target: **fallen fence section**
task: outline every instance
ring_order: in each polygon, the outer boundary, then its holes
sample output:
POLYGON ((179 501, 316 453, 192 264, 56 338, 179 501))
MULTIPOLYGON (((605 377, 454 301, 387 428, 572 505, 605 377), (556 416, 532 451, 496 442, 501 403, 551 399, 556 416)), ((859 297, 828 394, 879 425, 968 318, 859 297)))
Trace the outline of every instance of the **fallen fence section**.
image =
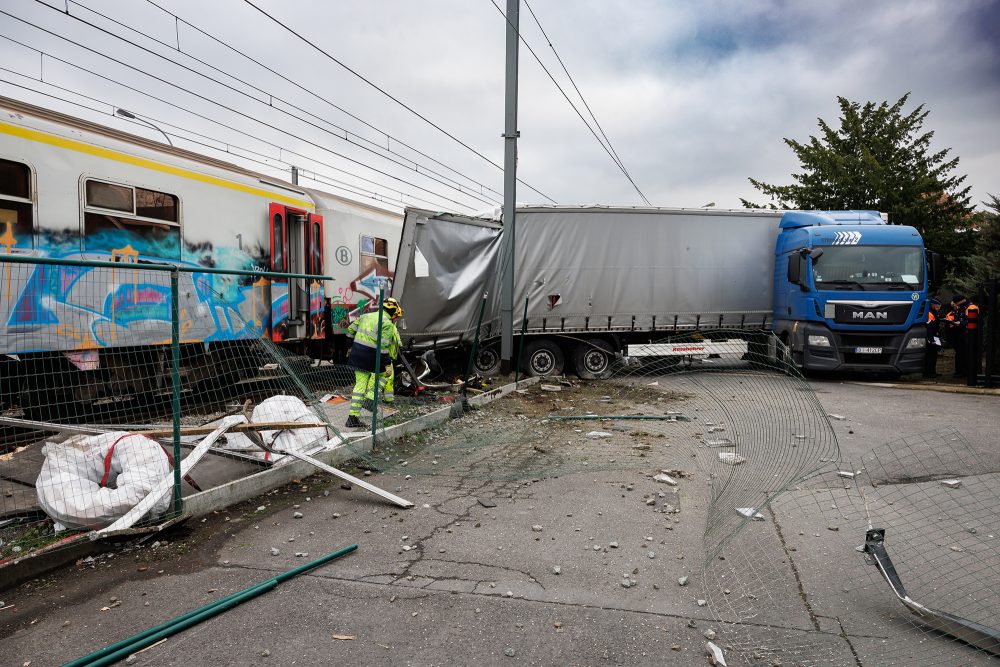
MULTIPOLYGON (((191 495, 185 499, 185 511, 194 516, 207 514, 257 496, 267 491, 315 473, 316 467, 300 460, 277 468, 273 468, 191 495)), ((406 435, 439 425, 449 420, 451 409, 447 406, 386 429, 378 435, 378 442, 395 440, 406 435)), ((312 457, 325 464, 335 466, 372 452, 373 439, 369 436, 350 440, 350 447, 342 446, 321 452, 312 457)), ((505 385, 468 399, 469 403, 474 406, 485 405, 516 390, 531 386, 540 380, 536 376, 505 385)))

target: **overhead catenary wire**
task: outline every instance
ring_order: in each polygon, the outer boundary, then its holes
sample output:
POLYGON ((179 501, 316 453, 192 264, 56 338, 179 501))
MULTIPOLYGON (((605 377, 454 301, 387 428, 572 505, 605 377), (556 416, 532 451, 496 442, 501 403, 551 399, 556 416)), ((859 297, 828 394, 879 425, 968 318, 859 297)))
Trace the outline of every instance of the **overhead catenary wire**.
MULTIPOLYGON (((275 94, 220 68, 189 52, 172 46, 153 36, 74 0, 67 0, 67 5, 72 4, 151 41, 169 48, 206 67, 251 89, 268 98, 268 106, 367 152, 371 153, 410 170, 409 162, 413 164, 413 170, 426 175, 431 174, 437 178, 430 179, 454 188, 469 196, 476 196, 475 191, 459 182, 391 149, 361 136, 275 94), (277 100, 320 123, 330 126, 345 134, 343 136, 274 105, 277 100), (403 159, 405 163, 385 156, 382 151, 403 159)), ((238 50, 185 21, 185 24, 278 76, 318 99, 337 108, 333 103, 244 54, 238 50)), ((172 59, 147 49, 150 53, 244 96, 263 104, 266 103, 245 92, 190 68, 172 59)), ((500 201, 482 192, 487 186, 470 178, 464 178, 478 186, 479 194, 487 198, 479 201, 496 203, 500 201)), ((99 30, 105 30, 69 13, 69 16, 99 30)), ((138 48, 146 47, 127 42, 138 48)), ((149 3, 166 12, 153 2, 149 3)), ((47 4, 39 0, 35 0, 41 4, 47 4)), ((171 16, 179 20, 176 16, 167 12, 171 16)))
MULTIPOLYGON (((165 79, 149 73, 124 61, 110 56, 78 42, 0 9, 0 13, 99 56, 202 100, 275 131, 303 142, 330 154, 371 170, 371 171, 468 209, 473 208, 468 205, 382 170, 323 146, 316 142, 249 115, 204 95, 197 93, 165 79)), ((112 81, 114 80, 93 71, 47 53, 50 58, 69 64, 93 75, 112 81)), ((152 95, 148 96, 176 108, 177 105, 152 95)), ((38 50, 15 39, 5 36, 9 40, 31 49, 38 50)), ((148 94, 135 88, 115 81, 125 87, 143 94, 148 94)))
POLYGON ((586 99, 573 78, 565 64, 528 1, 524 0, 526 6, 532 18, 535 22, 545 40, 548 44, 564 72, 604 140, 614 159, 623 171, 625 171, 624 164, 596 117, 586 99))
MULTIPOLYGON (((232 78, 258 90, 269 97, 268 101, 262 100, 246 92, 203 73, 197 70, 135 42, 73 14, 55 10, 59 13, 123 42, 214 83, 276 111, 349 143, 356 147, 376 155, 410 171, 410 166, 386 156, 346 137, 341 136, 313 122, 296 115, 274 104, 275 97, 270 93, 230 75, 188 54, 185 55, 232 78)), ((105 54, 24 20, 19 18, 15 17, 33 27, 55 35, 71 43, 138 71, 156 80, 166 83, 235 113, 241 114, 254 121, 284 132, 290 136, 295 136, 288 132, 280 129, 212 99, 193 92, 183 87, 115 59, 105 54)), ((446 182, 437 177, 421 172, 414 162, 413 172, 421 173, 424 177, 450 188, 458 190, 462 194, 482 203, 493 204, 497 203, 495 199, 488 199, 474 192, 469 192, 446 182)), ((344 159, 361 164, 383 175, 406 182, 393 175, 366 164, 301 137, 295 137, 344 159)), ((149 36, 142 32, 129 27, 108 17, 104 17, 112 21, 148 38, 149 36)), ((39 4, 50 9, 55 9, 41 0, 34 0, 39 4)), ((307 111, 301 110, 323 122, 327 122, 307 111)), ((84 7, 86 9, 103 17, 104 15, 84 7)), ((286 102, 290 106, 300 110, 302 109, 286 102)), ((410 182, 410 186, 421 187, 410 182)), ((453 199, 452 203, 461 204, 453 199)))
MULTIPOLYGON (((145 1, 175 19, 177 23, 182 23, 223 47, 233 52, 299 89, 309 94, 364 126, 381 134, 386 138, 387 142, 391 141, 459 176, 478 186, 483 190, 487 190, 501 197, 501 192, 475 180, 458 170, 407 143, 395 136, 351 112, 327 98, 304 86, 257 59, 240 50, 203 29, 169 11, 152 0, 145 1)), ((181 50, 178 44, 177 50, 181 50)))
POLYGON ((518 32, 519 39, 526 47, 552 82, 570 105, 581 120, 615 164, 624 175, 646 205, 651 206, 650 202, 640 189, 619 159, 609 148, 610 144, 606 145, 597 134, 583 115, 551 73, 531 46, 513 24, 495 0, 490 0, 491 3, 504 18, 506 22, 518 32))
MULTIPOLYGON (((211 137, 195 131, 152 116, 143 115, 144 118, 174 130, 176 136, 187 142, 222 153, 229 156, 284 173, 294 164, 281 158, 276 158, 245 147, 211 137), (209 143, 192 139, 176 132, 181 132, 221 144, 225 149, 209 143), (288 165, 285 167, 277 167, 266 160, 288 165), (231 148, 242 152, 231 152, 231 148)), ((336 188, 355 196, 365 198, 399 207, 414 206, 421 202, 426 205, 439 206, 439 203, 394 189, 386 188, 399 196, 392 196, 340 180, 331 175, 306 168, 305 177, 328 186, 336 188)), ((48 92, 38 90, 1 77, 0 82, 95 112, 116 117, 113 110, 121 106, 50 82, 32 79, 67 93, 110 107, 110 110, 98 108, 48 92)), ((280 151, 308 160, 314 159, 275 144, 264 142, 280 151)), ((0 71, 6 71, 21 77, 30 78, 22 74, 1 66, 0 71)), ((358 175, 344 171, 348 176, 364 179, 358 175)), ((134 124, 134 120, 121 119, 134 124)), ((343 171, 335 167, 324 165, 339 171, 343 171)), ((388 186, 375 183, 384 189, 388 186)))
MULTIPOLYGON (((418 118, 485 161, 502 171, 503 167, 440 126, 350 67, 323 49, 307 38, 261 8, 249 0, 243 1, 315 50, 388 98, 418 118)), ((518 177, 516 181, 555 205, 556 201, 518 177)))

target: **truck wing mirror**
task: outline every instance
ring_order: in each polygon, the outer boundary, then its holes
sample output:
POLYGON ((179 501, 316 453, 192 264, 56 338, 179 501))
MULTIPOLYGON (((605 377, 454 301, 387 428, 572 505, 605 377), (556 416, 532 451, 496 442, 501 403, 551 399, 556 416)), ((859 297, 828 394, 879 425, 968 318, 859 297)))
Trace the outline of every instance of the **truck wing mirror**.
POLYGON ((801 285, 801 257, 797 253, 793 253, 788 257, 787 274, 788 282, 801 285))
POLYGON ((933 252, 929 252, 929 284, 937 284, 941 281, 943 270, 942 272, 943 266, 942 257, 939 253, 933 252))

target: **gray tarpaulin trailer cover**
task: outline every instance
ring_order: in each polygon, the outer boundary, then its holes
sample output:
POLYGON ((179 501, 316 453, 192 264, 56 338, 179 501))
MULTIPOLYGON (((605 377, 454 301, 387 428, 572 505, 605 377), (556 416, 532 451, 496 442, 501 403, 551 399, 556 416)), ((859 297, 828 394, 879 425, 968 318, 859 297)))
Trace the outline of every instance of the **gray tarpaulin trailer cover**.
MULTIPOLYGON (((775 242, 782 211, 580 207, 520 207, 517 212, 515 262, 515 333, 521 330, 524 299, 528 298, 528 334, 569 336, 563 341, 612 334, 622 341, 657 339, 651 332, 688 331, 700 328, 765 328, 770 326, 775 242)), ((485 341, 500 335, 499 269, 503 226, 497 221, 407 208, 392 294, 404 304, 406 315, 401 335, 414 348, 441 347, 472 339, 483 291, 490 292, 482 334, 485 341)))

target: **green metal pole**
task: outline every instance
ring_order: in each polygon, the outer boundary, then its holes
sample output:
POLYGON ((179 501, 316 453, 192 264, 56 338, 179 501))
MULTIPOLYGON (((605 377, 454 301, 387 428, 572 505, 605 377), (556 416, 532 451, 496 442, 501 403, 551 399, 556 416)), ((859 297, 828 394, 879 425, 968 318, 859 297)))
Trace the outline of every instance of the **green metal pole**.
POLYGON ((171 395, 171 401, 173 433, 173 507, 175 516, 180 516, 183 507, 181 480, 181 446, 180 437, 181 425, 180 402, 180 377, 179 290, 179 272, 173 270, 170 274, 171 294, 171 380, 172 384, 171 395))
POLYGON ((272 589, 292 578, 352 552, 359 546, 355 544, 336 551, 310 562, 216 601, 133 636, 66 664, 64 667, 96 667, 114 663, 143 648, 219 614, 272 589))
POLYGON ((379 385, 382 373, 381 358, 382 327, 383 319, 383 291, 380 286, 378 293, 378 325, 376 337, 376 357, 374 383, 374 402, 372 408, 372 420, 371 424, 372 446, 374 447, 376 441, 377 429, 377 421, 379 394, 379 385))
POLYGON ((515 368, 515 383, 517 383, 519 379, 519 370, 522 356, 526 329, 529 300, 526 296, 522 320, 522 324, 519 341, 517 358, 515 368))
POLYGON ((545 418, 552 421, 591 420, 622 420, 677 421, 679 422, 690 421, 690 418, 680 415, 646 416, 648 415, 553 415, 549 415, 545 418))
POLYGON ((488 292, 484 292, 481 303, 472 349, 465 371, 462 388, 462 396, 464 401, 467 395, 467 387, 468 379, 471 373, 472 366, 478 350, 478 346, 480 338, 480 331, 488 296, 488 292))

